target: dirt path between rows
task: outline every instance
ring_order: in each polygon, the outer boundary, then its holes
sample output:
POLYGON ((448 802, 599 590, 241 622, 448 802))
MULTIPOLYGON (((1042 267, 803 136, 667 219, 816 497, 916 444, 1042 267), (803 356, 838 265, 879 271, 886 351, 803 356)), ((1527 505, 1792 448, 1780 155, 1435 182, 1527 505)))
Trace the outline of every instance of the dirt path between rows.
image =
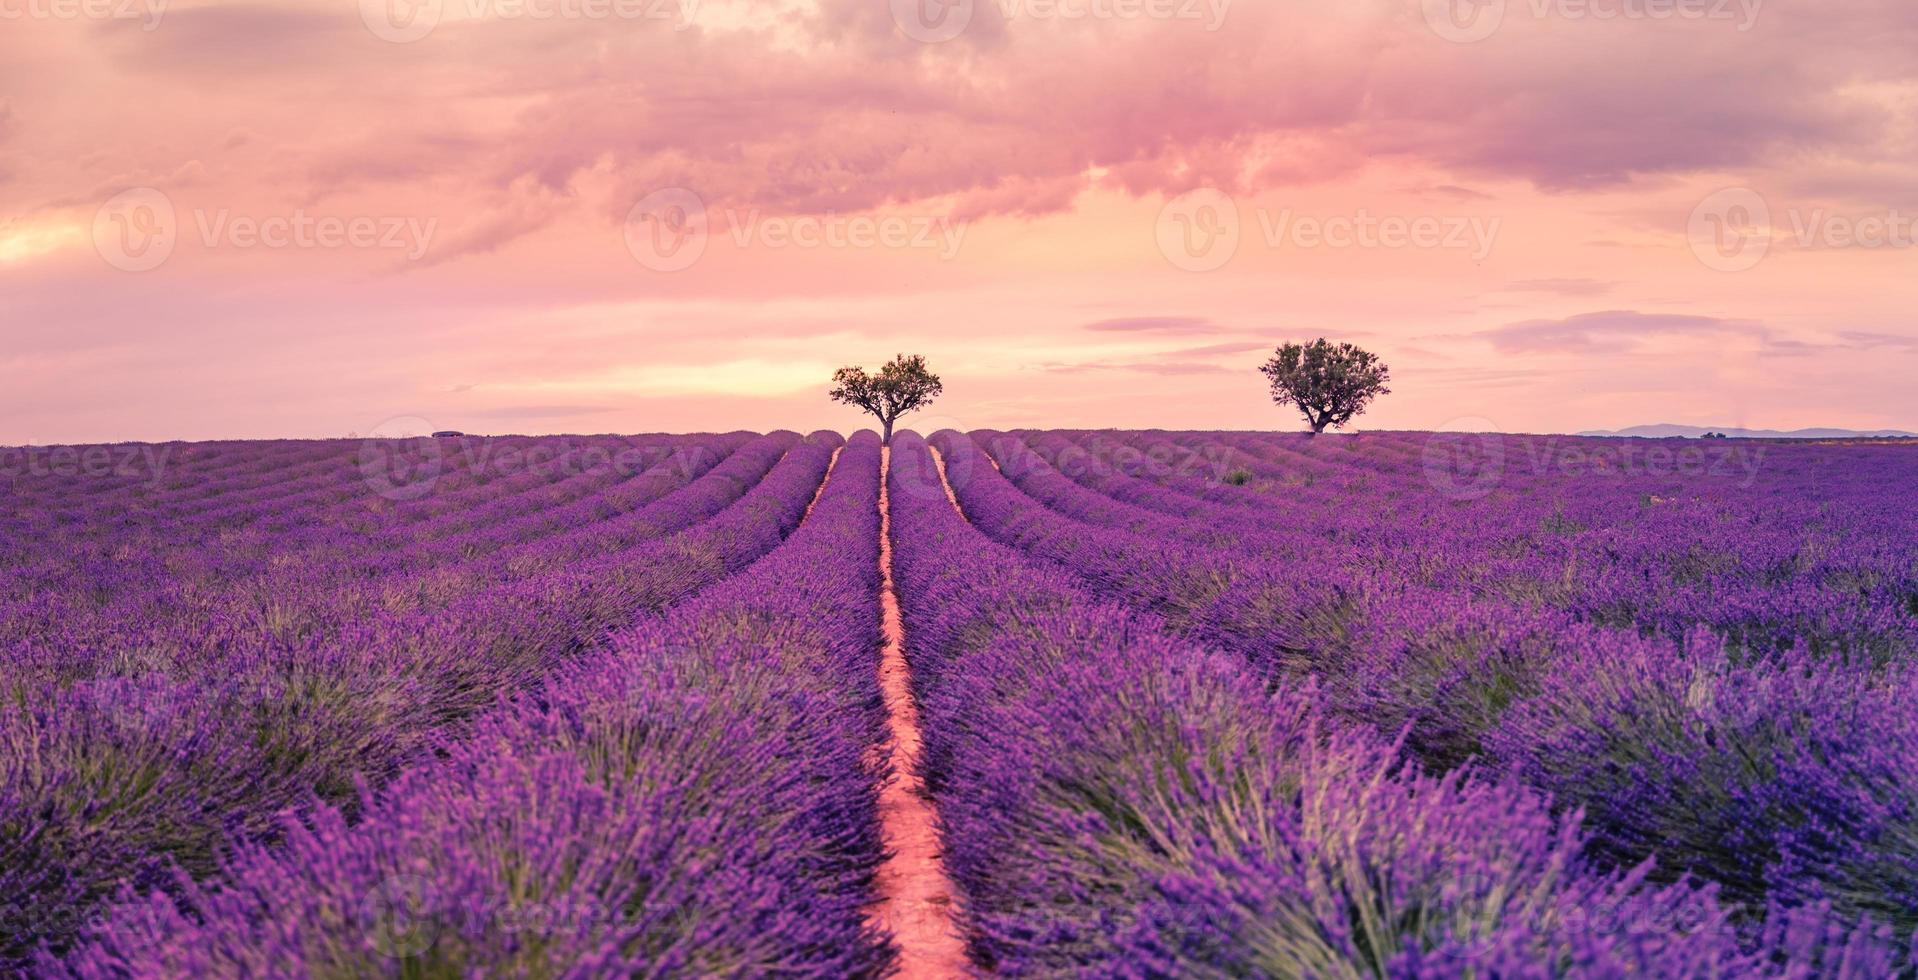
POLYGON ((971 523, 964 510, 957 498, 949 479, 943 455, 935 448, 928 445, 927 448, 934 462, 944 492, 952 506, 959 516, 969 524, 971 523))
POLYGON ((880 550, 882 622, 885 642, 879 667, 879 678, 888 713, 889 738, 882 750, 888 753, 895 773, 882 788, 879 803, 883 840, 889 855, 877 873, 875 885, 880 901, 870 913, 873 924, 891 933, 900 954, 897 976, 910 979, 962 977, 970 974, 965 945, 954 922, 954 887, 944 868, 934 811, 917 770, 922 744, 917 707, 911 694, 910 673, 904 653, 904 629, 893 578, 889 497, 885 479, 890 467, 890 447, 882 449, 880 550))
POLYGON ((843 444, 835 448, 829 460, 828 466, 814 495, 808 504, 798 526, 803 526, 810 517, 818 504, 832 478, 841 454, 845 448, 843 444))

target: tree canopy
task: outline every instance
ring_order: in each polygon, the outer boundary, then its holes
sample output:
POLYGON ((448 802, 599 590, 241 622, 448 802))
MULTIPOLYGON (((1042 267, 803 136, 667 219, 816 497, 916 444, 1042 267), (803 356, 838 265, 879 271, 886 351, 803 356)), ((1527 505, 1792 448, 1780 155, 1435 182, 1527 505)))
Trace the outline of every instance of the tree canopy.
POLYGON ((883 426, 883 439, 889 444, 895 420, 903 414, 929 405, 944 390, 939 377, 929 371, 924 356, 899 354, 876 373, 868 374, 861 366, 844 367, 835 372, 830 397, 835 401, 856 406, 877 417, 883 426))
POLYGON ((1321 338, 1309 344, 1285 343, 1260 370, 1271 381, 1271 393, 1276 404, 1298 406, 1314 434, 1329 426, 1342 426, 1364 411, 1368 404, 1379 395, 1388 394, 1389 369, 1377 356, 1348 343, 1332 344, 1321 338))

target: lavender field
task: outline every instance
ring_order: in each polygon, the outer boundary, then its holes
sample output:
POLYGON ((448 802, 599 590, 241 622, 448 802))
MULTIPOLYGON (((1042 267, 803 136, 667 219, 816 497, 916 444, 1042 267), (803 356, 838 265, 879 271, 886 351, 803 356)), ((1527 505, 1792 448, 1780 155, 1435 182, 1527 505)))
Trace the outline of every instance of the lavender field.
POLYGON ((0 487, 0 972, 50 976, 721 976, 1884 977, 1918 970, 1918 446, 1469 435, 947 430, 928 437, 791 433, 198 443, 9 455, 0 487))

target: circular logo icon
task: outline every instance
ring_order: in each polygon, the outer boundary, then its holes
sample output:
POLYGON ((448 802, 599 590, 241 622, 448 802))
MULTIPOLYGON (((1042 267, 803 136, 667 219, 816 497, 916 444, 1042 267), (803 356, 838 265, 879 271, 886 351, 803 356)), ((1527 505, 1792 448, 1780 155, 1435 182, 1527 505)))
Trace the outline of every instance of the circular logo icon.
POLYGON ((107 200, 97 212, 93 223, 92 236, 97 251, 111 267, 128 272, 145 272, 162 265, 172 254, 178 239, 178 224, 175 210, 168 196, 154 188, 140 187, 124 191, 107 200))
MULTIPOLYGON (((963 454, 955 458, 946 456, 933 445, 931 437, 948 429, 962 436, 966 429, 962 421, 952 416, 938 415, 914 419, 909 431, 924 434, 928 453, 926 466, 922 467, 901 467, 897 484, 906 494, 923 501, 949 501, 948 486, 955 492, 971 477, 972 456, 963 454)), ((900 466, 901 458, 896 453, 892 459, 896 467, 900 466)))
POLYGON ((87 692, 93 708, 117 727, 129 733, 145 733, 172 723, 181 708, 180 691, 173 682, 157 676, 139 680, 118 676, 99 676, 91 681, 87 692))
POLYGON ((1502 480, 1505 468, 1504 438, 1488 419, 1458 419, 1447 426, 1454 431, 1435 431, 1428 436, 1422 451, 1423 470, 1428 484, 1447 498, 1462 501, 1477 500, 1489 495, 1502 480))
POLYGON ((974 14, 974 0, 891 0, 890 7, 893 19, 901 31, 910 39, 924 43, 938 43, 954 39, 965 31, 974 14))
POLYGON ((393 43, 410 43, 423 39, 435 29, 442 15, 444 0, 359 0, 361 18, 368 30, 379 39, 393 43))
POLYGON ((1506 10, 1506 0, 1422 0, 1423 15, 1428 26, 1439 38, 1456 43, 1472 43, 1484 40, 1496 33, 1503 21, 1506 10))
POLYGON ((437 890, 424 878, 413 875, 399 875, 388 878, 366 895, 361 904, 362 922, 372 946, 381 954, 394 959, 410 958, 424 953, 436 943, 442 925, 437 890))
POLYGON ((1747 187, 1733 187, 1718 191, 1706 197, 1691 213, 1687 228, 1688 241, 1693 252, 1706 267, 1723 272, 1746 271, 1758 265, 1768 253, 1772 240, 1771 217, 1767 201, 1757 192, 1747 187))
POLYGON ((1156 224, 1156 238, 1160 252, 1176 267, 1189 272, 1209 272, 1221 268, 1233 258, 1239 246, 1241 237, 1240 216, 1234 200, 1222 191, 1210 188, 1202 188, 1185 193, 1167 202, 1160 212, 1156 224))
POLYGON ((426 420, 414 417, 401 417, 384 421, 362 440, 359 452, 359 466, 363 481, 379 496, 392 501, 409 501, 419 499, 431 493, 443 469, 444 460, 439 441, 430 435, 434 428, 426 420))
POLYGON ((691 267, 703 255, 709 235, 708 216, 703 200, 695 192, 682 188, 674 187, 654 191, 640 200, 629 212, 624 225, 624 236, 627 249, 639 263, 658 272, 676 272, 691 267))

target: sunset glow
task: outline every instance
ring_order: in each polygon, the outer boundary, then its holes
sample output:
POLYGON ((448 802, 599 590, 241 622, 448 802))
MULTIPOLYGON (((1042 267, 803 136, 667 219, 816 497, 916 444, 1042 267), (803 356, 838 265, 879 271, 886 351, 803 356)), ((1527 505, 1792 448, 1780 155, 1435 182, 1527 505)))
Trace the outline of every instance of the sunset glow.
POLYGON ((1135 977, 1918 978, 1918 0, 0 0, 0 977, 1135 977))
POLYGON ((1180 2, 396 0, 98 4, 0 0, 0 357, 0 444, 179 438, 346 436, 402 416, 481 433, 857 428, 859 416, 821 394, 833 367, 923 352, 946 379, 939 426, 1294 427, 1254 370, 1279 341, 1324 336, 1361 342, 1392 364, 1395 390, 1360 421, 1363 428, 1570 431, 1657 422, 1759 427, 1918 428, 1918 331, 1913 328, 1918 9, 1903 1, 1660 3, 1180 2))

